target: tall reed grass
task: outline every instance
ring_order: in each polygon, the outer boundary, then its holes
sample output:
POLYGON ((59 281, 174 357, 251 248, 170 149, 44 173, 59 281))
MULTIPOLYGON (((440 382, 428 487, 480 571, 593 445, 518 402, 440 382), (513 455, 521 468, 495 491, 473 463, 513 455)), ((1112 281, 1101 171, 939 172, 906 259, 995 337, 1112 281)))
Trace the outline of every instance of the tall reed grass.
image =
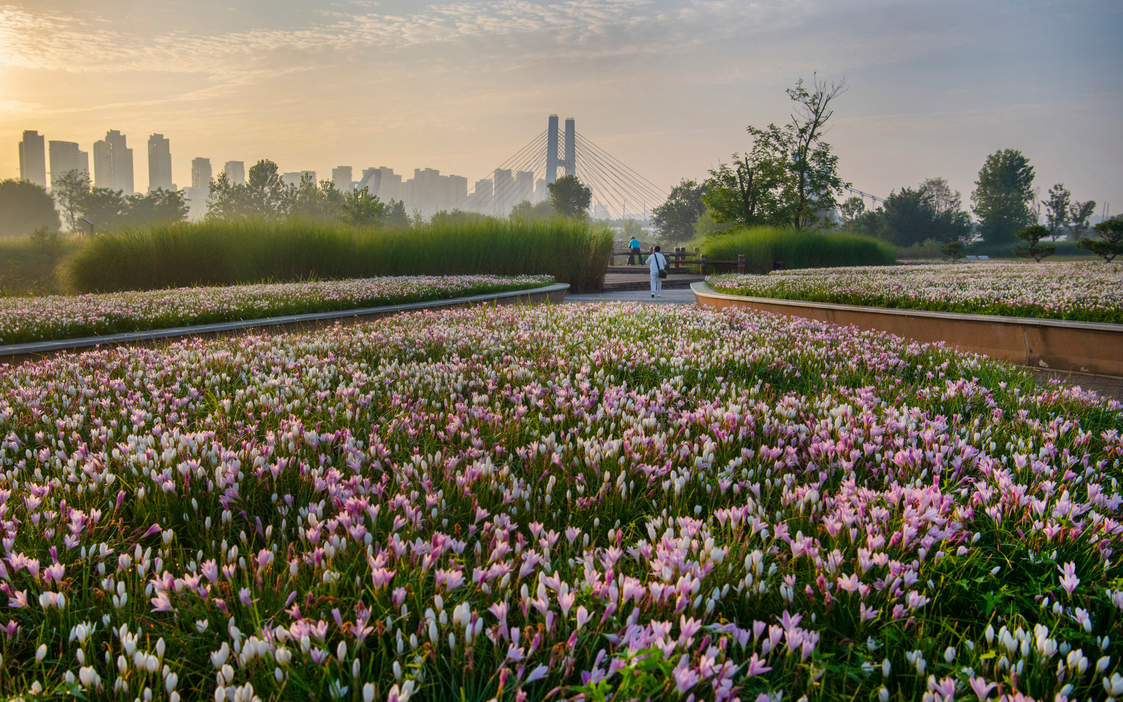
POLYGON ((799 231, 762 227, 747 229, 736 229, 710 238, 702 245, 702 251, 711 260, 736 260, 739 254, 746 255, 746 272, 763 274, 772 270, 774 262, 783 260, 787 269, 872 265, 893 265, 896 261, 894 246, 876 239, 860 235, 814 231, 799 231))
POLYGON ((109 292, 272 281, 361 278, 390 275, 546 274, 571 285, 574 292, 600 290, 613 243, 610 231, 572 220, 524 222, 489 219, 463 222, 441 222, 405 229, 353 229, 342 225, 296 221, 269 222, 261 220, 183 223, 109 233, 91 240, 65 263, 66 286, 76 292, 109 292))

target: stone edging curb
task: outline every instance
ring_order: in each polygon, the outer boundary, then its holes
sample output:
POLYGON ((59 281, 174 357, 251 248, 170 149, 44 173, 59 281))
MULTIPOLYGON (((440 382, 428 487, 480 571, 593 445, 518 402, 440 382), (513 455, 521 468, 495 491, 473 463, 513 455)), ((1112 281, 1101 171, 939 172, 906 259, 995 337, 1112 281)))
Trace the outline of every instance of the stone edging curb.
POLYGON ((266 318, 177 327, 137 332, 0 346, 0 364, 17 364, 68 351, 77 351, 99 346, 134 345, 149 345, 162 340, 189 337, 212 337, 232 335, 254 331, 278 332, 321 327, 339 322, 349 324, 372 320, 403 312, 439 308, 449 309, 489 303, 504 304, 552 302, 562 303, 571 285, 563 283, 556 283, 545 287, 478 295, 466 297, 328 312, 281 316, 266 318))
POLYGON ((872 307, 732 295, 714 291, 705 282, 691 284, 691 288, 699 304, 715 308, 742 307, 847 325, 854 325, 864 330, 883 331, 924 343, 944 342, 963 351, 979 353, 1018 364, 1039 368, 1123 377, 1123 325, 1046 319, 1023 318, 872 307))

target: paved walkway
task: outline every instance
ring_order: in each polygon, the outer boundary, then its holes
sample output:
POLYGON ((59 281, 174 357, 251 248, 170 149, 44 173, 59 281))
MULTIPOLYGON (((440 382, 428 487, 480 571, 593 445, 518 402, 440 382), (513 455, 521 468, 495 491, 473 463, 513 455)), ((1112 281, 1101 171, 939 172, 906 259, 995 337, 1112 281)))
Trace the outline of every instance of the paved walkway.
POLYGON ((640 302, 655 304, 672 304, 679 305, 694 304, 695 296, 689 288, 664 290, 661 298, 652 298, 648 287, 648 291, 621 291, 585 294, 568 294, 565 299, 565 303, 593 303, 617 301, 640 302))

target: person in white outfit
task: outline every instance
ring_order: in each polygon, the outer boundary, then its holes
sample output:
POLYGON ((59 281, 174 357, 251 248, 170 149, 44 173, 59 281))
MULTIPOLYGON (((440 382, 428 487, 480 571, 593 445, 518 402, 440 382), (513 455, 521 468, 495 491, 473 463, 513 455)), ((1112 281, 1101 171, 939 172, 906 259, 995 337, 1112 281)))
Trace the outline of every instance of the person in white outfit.
POLYGON ((651 297, 662 297, 661 293, 662 287, 662 280, 659 275, 659 269, 667 270, 667 259, 660 253, 661 247, 655 245, 653 254, 649 257, 649 262, 651 281, 651 297))

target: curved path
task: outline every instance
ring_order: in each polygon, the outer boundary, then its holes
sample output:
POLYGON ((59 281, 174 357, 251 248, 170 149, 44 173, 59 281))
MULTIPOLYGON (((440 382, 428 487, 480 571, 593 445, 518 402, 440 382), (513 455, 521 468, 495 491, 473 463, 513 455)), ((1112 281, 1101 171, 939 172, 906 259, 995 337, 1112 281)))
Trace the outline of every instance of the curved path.
POLYGON ((426 309, 445 309, 490 304, 504 305, 509 304, 560 303, 564 301, 570 284, 556 283, 545 287, 448 299, 317 313, 279 316, 268 318, 186 326, 109 335, 0 346, 0 364, 17 364, 68 351, 78 351, 100 346, 129 345, 150 345, 162 341, 188 337, 211 337, 235 335, 254 331, 279 332, 317 328, 337 323, 350 324, 373 320, 402 312, 426 309))

